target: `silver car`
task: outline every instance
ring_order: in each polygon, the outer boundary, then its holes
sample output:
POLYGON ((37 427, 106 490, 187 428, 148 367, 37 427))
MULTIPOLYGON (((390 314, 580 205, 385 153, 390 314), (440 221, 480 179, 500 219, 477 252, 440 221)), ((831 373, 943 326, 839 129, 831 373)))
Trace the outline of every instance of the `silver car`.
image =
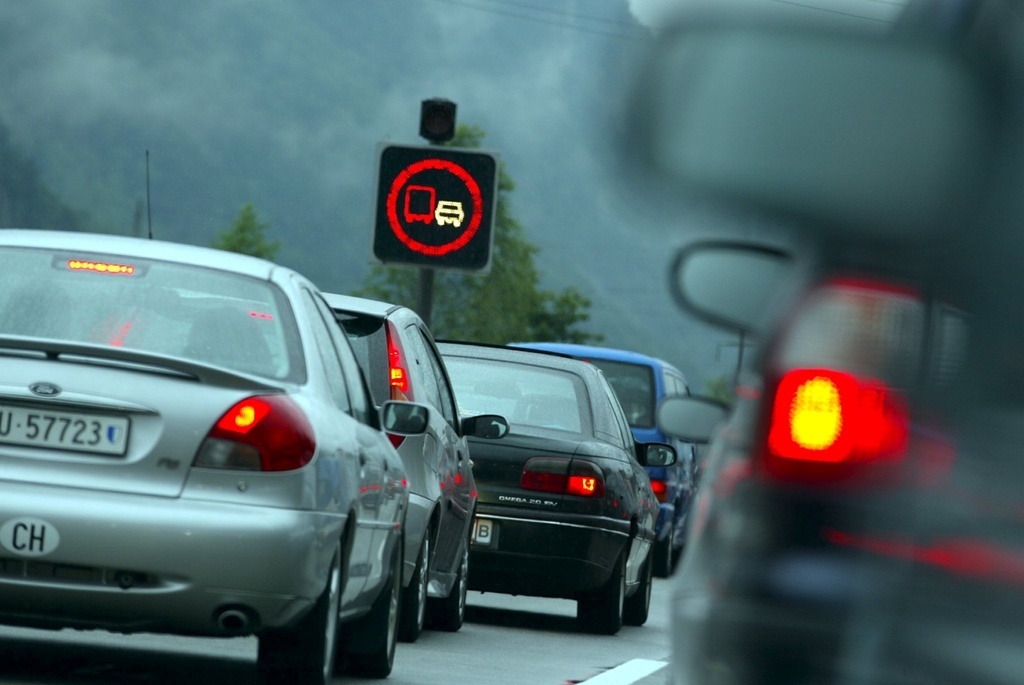
POLYGON ((432 335, 422 318, 409 307, 364 298, 325 293, 325 297, 350 341, 376 399, 414 400, 429 406, 428 428, 422 435, 406 438, 392 437, 409 475, 411 495, 406 531, 404 582, 399 638, 413 643, 424 627, 457 632, 463 624, 468 586, 470 539, 477 494, 467 436, 484 437, 497 435, 494 428, 501 419, 475 421, 472 426, 460 421, 451 382, 432 335))
POLYGON ((0 389, 0 623, 23 626, 159 632, 209 636, 258 635, 258 668, 269 682, 325 683, 338 667, 378 678, 390 673, 396 645, 404 528, 409 499, 405 468, 383 429, 416 435, 426 428, 426 406, 393 401, 376 410, 352 350, 316 287, 301 275, 271 262, 211 249, 123 237, 29 230, 0 230, 0 355, 4 369, 0 389))

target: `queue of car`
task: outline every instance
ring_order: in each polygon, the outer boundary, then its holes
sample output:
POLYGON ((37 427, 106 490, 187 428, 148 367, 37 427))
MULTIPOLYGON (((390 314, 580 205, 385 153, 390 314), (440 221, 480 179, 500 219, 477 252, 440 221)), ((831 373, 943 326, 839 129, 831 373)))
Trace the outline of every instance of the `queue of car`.
POLYGON ((7 296, 0 310, 0 352, 6 369, 0 399, 0 623, 27 627, 93 629, 216 637, 257 636, 257 668, 266 683, 325 683, 341 671, 378 679, 391 673, 398 640, 415 641, 425 626, 455 632, 464 624, 467 589, 575 598, 581 630, 608 634, 646 621, 650 600, 659 502, 644 467, 671 468, 678 454, 669 444, 636 442, 614 388, 595 365, 540 351, 435 342, 420 317, 406 307, 322 292, 301 274, 267 260, 201 247, 134 238, 58 231, 6 229, 0 232, 0 278, 7 296))

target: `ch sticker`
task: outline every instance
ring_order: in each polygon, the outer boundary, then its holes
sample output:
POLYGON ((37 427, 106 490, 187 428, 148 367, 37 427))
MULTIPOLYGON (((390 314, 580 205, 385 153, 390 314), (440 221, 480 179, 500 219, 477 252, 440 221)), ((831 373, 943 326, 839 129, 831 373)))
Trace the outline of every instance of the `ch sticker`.
POLYGON ((0 546, 12 553, 20 556, 35 557, 46 555, 56 550, 60 541, 60 536, 55 526, 45 520, 29 517, 20 517, 6 522, 0 528, 0 546))

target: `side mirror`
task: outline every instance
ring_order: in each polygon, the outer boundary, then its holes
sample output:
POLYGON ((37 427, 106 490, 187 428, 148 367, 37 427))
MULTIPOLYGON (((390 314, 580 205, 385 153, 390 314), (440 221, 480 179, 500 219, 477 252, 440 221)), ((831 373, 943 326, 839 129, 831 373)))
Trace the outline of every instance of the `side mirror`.
POLYGON ((505 436, 509 431, 509 425, 507 420, 503 416, 492 414, 486 414, 464 418, 461 422, 461 426, 463 435, 488 439, 499 439, 505 436))
POLYGON ((676 463, 678 456, 675 448, 669 445, 660 443, 649 443, 647 444, 638 445, 638 451, 643 457, 639 460, 643 466, 661 467, 671 466, 676 463))
POLYGON ((763 332, 769 329, 777 306, 789 299, 783 296, 800 283, 802 271, 797 268, 794 257, 787 251, 759 244, 723 241, 707 241, 694 243, 682 249, 677 255, 670 268, 670 290, 678 305, 706 320, 733 330, 749 333, 763 332))
POLYGON ((973 210, 992 160, 991 139, 1001 106, 990 75, 949 41, 927 41, 912 32, 878 32, 874 26, 839 26, 807 11, 803 20, 710 8, 705 14, 685 15, 661 32, 633 102, 634 118, 629 127, 640 135, 629 148, 649 170, 672 183, 677 195, 712 199, 729 205, 767 210, 813 229, 817 234, 882 238, 919 238, 934 235, 938 227, 956 231, 965 212, 973 210))
POLYGON ((709 441, 717 428, 728 415, 729 409, 726 405, 710 398, 695 396, 672 396, 664 399, 658 407, 657 422, 662 431, 688 442, 703 444, 709 441))
POLYGON ((429 422, 429 407, 423 404, 396 400, 388 400, 382 406, 380 410, 382 428, 387 432, 402 435, 417 435, 425 432, 429 422))

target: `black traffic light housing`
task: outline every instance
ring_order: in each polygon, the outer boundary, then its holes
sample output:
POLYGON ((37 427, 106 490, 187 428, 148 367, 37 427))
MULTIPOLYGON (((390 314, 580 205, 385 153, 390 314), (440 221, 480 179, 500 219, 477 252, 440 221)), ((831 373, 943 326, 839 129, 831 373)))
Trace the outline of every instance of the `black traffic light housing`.
POLYGON ((456 118, 456 103, 446 99, 438 98, 434 98, 421 101, 421 111, 419 136, 433 143, 443 143, 451 140, 455 136, 456 118))

